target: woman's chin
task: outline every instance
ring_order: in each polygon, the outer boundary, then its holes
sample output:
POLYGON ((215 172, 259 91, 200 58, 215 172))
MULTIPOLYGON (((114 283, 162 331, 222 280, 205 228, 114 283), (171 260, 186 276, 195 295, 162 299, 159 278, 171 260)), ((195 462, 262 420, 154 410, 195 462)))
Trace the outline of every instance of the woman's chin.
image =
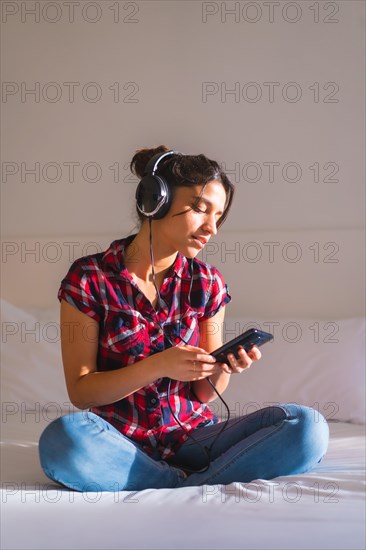
POLYGON ((190 247, 191 248, 186 249, 186 250, 181 252, 185 257, 189 259, 193 259, 199 254, 200 250, 194 249, 190 247))

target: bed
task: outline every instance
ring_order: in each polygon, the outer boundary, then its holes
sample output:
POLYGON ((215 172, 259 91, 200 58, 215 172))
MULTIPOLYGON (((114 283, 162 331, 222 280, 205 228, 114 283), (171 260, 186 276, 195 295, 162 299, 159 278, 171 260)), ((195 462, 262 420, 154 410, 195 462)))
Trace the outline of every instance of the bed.
MULTIPOLYGON (((365 331, 364 300, 362 294, 364 271, 362 256, 356 253, 363 245, 363 232, 357 230, 346 232, 292 232, 290 236, 280 232, 243 234, 225 233, 215 239, 205 259, 218 266, 225 275, 235 301, 225 321, 225 338, 231 338, 251 325, 275 332, 274 341, 266 345, 260 364, 236 378, 224 395, 232 415, 245 414, 272 403, 293 402, 313 406, 316 421, 322 421, 321 413, 329 423, 330 443, 327 455, 312 471, 299 475, 225 485, 110 493, 77 493, 63 488, 45 478, 38 461, 38 438, 47 423, 72 410, 65 388, 61 363, 57 293, 58 285, 72 259, 70 249, 76 257, 108 246, 115 236, 53 236, 46 239, 12 238, 3 243, 2 279, 2 375, 1 548, 6 549, 231 549, 365 549, 365 331), (254 254, 261 247, 262 252, 269 251, 268 242, 281 243, 272 251, 287 249, 289 261, 253 262, 254 254), (314 261, 315 242, 323 252, 339 262, 314 261), (311 245, 311 253, 305 261, 293 262, 299 246, 303 257, 311 245), (326 243, 336 243, 339 249, 332 248, 324 249, 326 243), (236 243, 240 243, 238 259, 234 254, 236 243), (243 282, 252 292, 242 293, 243 282)), ((218 400, 211 404, 216 413, 224 417, 225 411, 218 400)))

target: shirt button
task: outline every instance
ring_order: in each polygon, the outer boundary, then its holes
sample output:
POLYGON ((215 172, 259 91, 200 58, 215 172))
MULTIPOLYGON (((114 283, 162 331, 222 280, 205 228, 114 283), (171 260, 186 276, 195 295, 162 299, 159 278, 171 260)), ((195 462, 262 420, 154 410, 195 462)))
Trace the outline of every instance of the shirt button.
POLYGON ((154 405, 157 403, 157 399, 154 397, 150 399, 151 404, 154 405))

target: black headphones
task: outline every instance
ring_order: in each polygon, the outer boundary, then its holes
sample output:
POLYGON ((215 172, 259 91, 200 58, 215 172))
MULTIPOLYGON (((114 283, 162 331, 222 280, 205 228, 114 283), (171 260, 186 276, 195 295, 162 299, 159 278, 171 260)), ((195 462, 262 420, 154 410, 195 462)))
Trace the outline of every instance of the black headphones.
POLYGON ((143 178, 139 182, 135 195, 137 207, 140 213, 149 218, 156 219, 160 219, 164 217, 168 211, 171 205, 172 197, 170 186, 166 179, 156 174, 159 163, 166 157, 178 153, 172 150, 167 152, 154 155, 148 162, 146 166, 143 178))

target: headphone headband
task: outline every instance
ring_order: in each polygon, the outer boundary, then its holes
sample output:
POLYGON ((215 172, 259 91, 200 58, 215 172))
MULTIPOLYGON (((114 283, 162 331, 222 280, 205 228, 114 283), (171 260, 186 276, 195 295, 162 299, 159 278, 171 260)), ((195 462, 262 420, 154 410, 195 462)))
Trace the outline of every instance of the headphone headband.
POLYGON ((157 169, 159 164, 165 157, 170 156, 174 154, 177 154, 177 151, 172 150, 164 153, 159 153, 153 156, 148 162, 145 169, 144 174, 145 175, 154 175, 157 169))

